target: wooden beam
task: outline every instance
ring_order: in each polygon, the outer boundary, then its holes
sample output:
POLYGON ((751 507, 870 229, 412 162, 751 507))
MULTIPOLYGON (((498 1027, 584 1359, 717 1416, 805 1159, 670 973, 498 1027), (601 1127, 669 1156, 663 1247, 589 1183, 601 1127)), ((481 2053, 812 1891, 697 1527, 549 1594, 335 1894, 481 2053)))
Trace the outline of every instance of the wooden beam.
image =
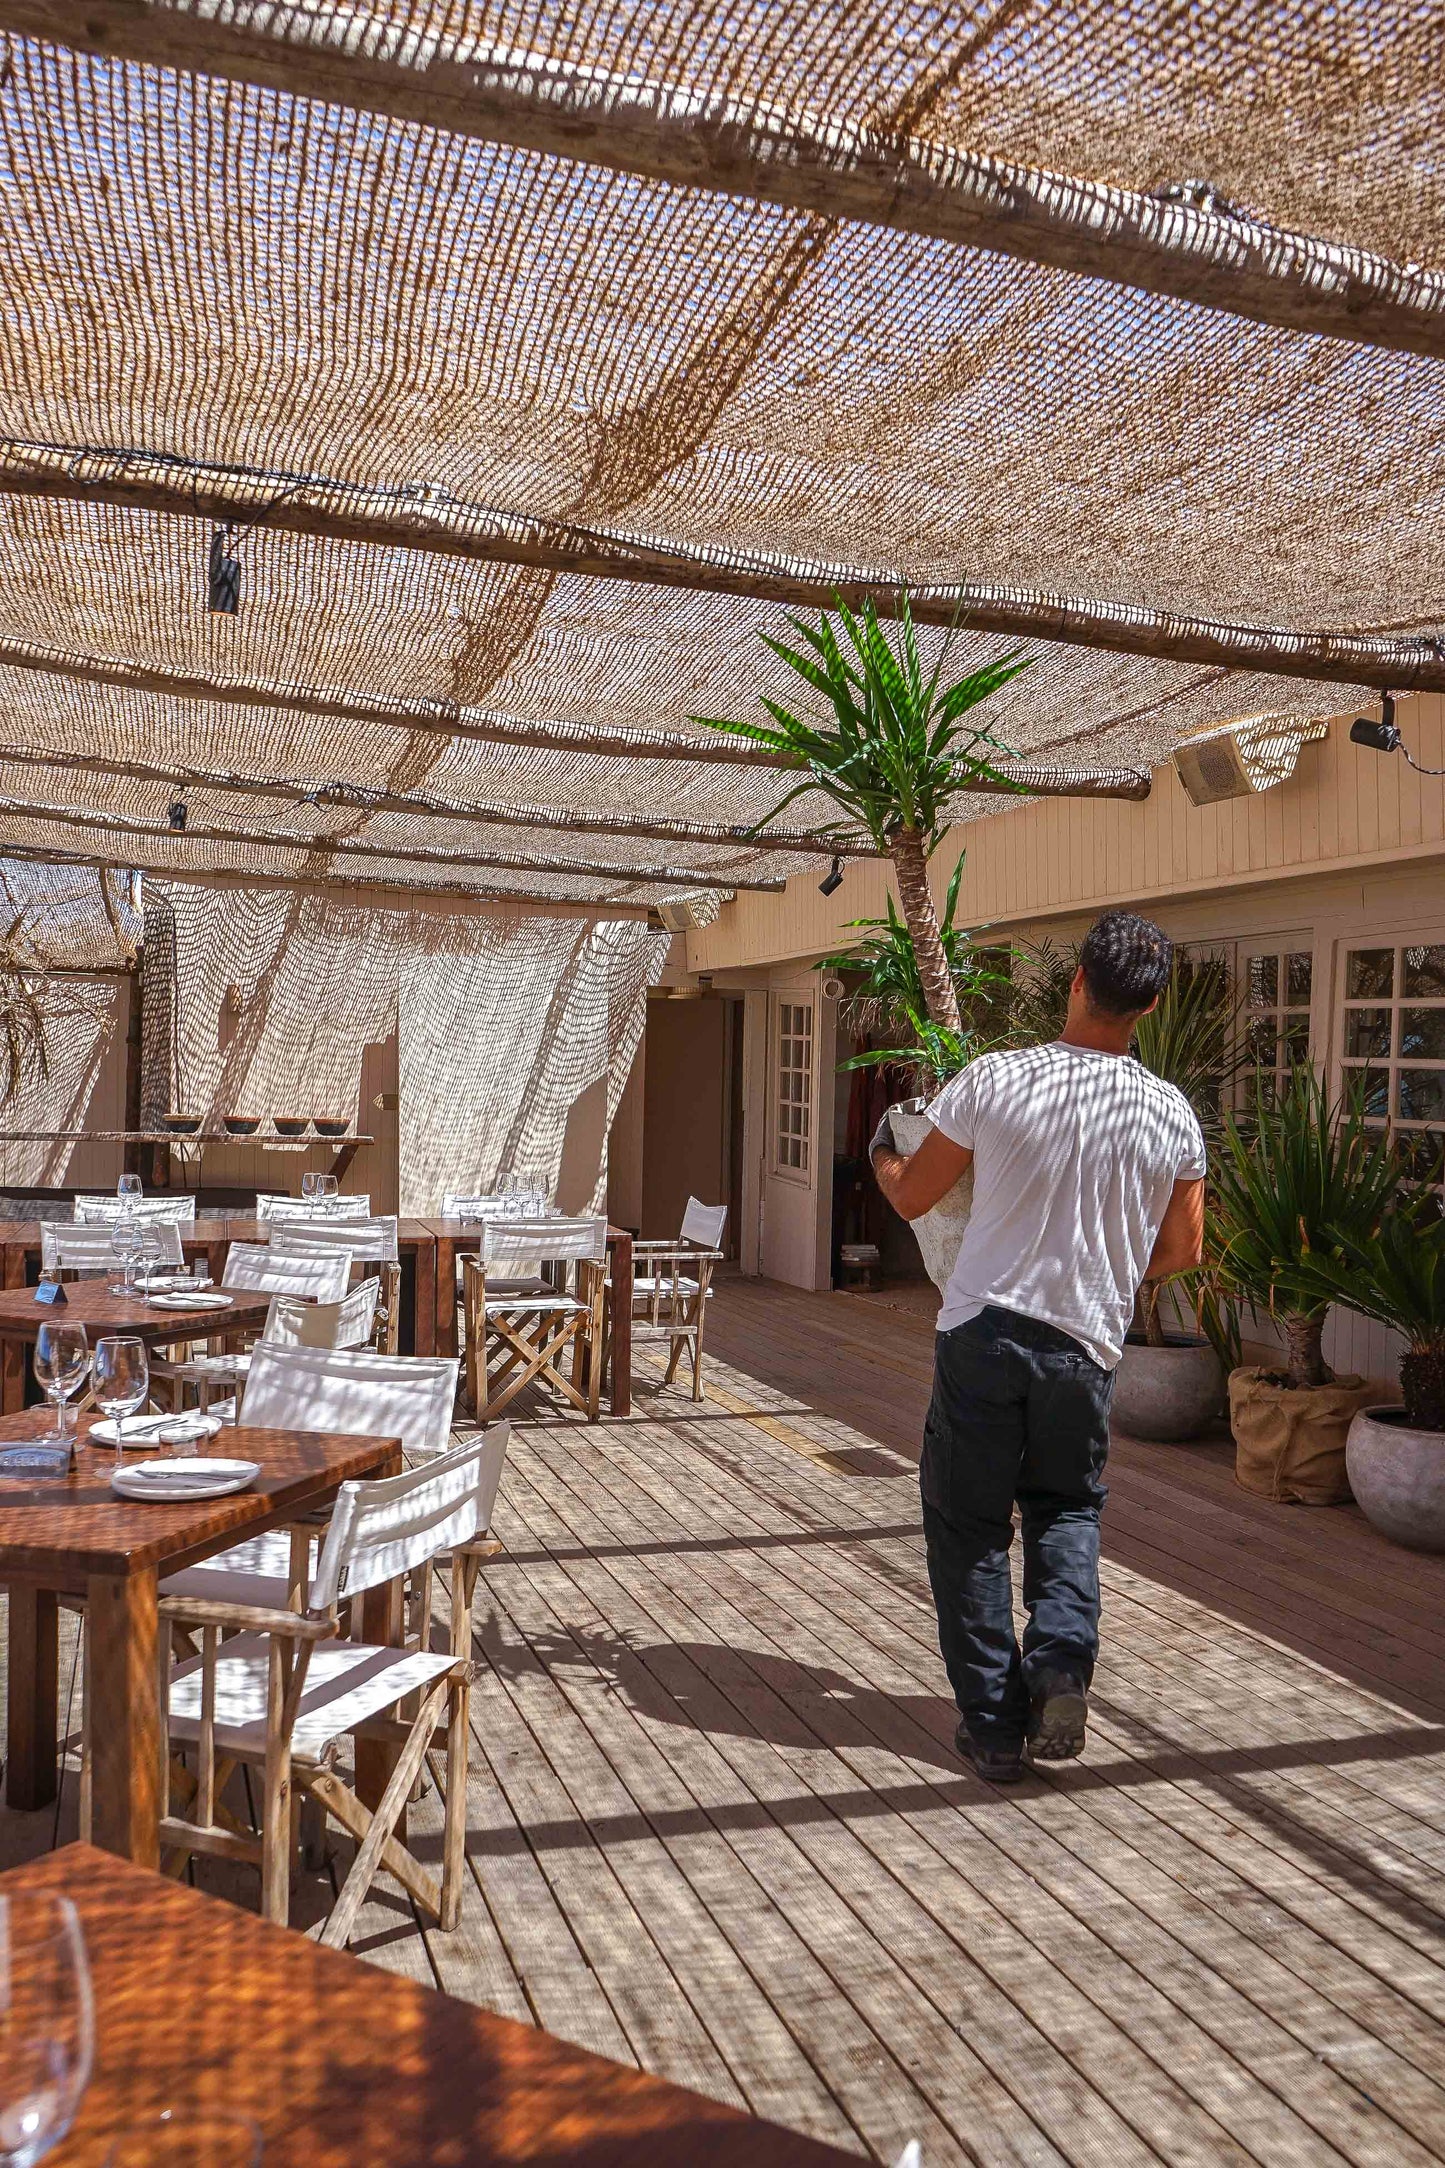
MULTIPOLYGON (((0 493, 87 502, 217 523, 255 525, 339 541, 428 552, 487 562, 520 563, 569 574, 722 593, 803 609, 831 608, 839 595, 856 607, 870 598, 883 615, 896 611, 900 582, 884 572, 780 558, 763 560, 732 551, 664 547, 628 535, 506 513, 434 490, 377 490, 328 479, 210 465, 137 451, 66 447, 0 438, 0 493)), ((1246 625, 1091 599, 968 583, 943 587, 908 585, 910 607, 917 621, 1182 662, 1406 691, 1445 690, 1445 645, 1433 637, 1391 637, 1246 625)), ((764 750, 733 747, 725 755, 752 765, 781 765, 764 750)), ((681 740, 697 758, 696 740, 681 740)))
MULTIPOLYGON (((256 779, 221 770, 119 759, 86 752, 39 751, 33 745, 0 745, 0 763, 87 773, 281 802, 344 806, 360 812, 399 812, 424 818, 525 829, 741 846, 755 851, 790 852, 851 859, 880 857, 871 842, 783 828, 770 829, 760 838, 747 823, 722 824, 575 812, 568 808, 511 805, 504 801, 451 801, 425 793, 405 793, 325 780, 256 779)), ((709 875, 696 885, 750 885, 709 875)))
MULTIPOLYGON (((443 883, 413 885, 362 876, 355 880, 334 879, 321 875, 285 875, 234 867, 214 867, 191 870, 152 865, 138 869, 161 879, 206 887, 258 887, 304 892, 338 892, 362 903, 373 892, 390 904, 401 902, 421 909, 433 901, 463 901, 490 915, 514 910, 529 915, 608 921, 655 921, 654 907, 639 903, 589 902, 443 883)), ((46 865, 63 864, 106 870, 135 868, 135 857, 98 850, 91 852, 38 846, 0 838, 0 857, 46 865)), ((0 807, 0 821, 7 817, 0 807)))
POLYGON ((189 825, 183 830, 160 828, 113 813, 101 813, 67 805, 38 804, 0 795, 0 817, 20 817, 89 829, 187 848, 193 843, 290 850, 331 859, 364 859, 443 866, 462 873, 474 868, 616 880, 629 884, 664 887, 679 892, 702 888, 782 893, 787 883, 781 879, 744 878, 714 870, 634 868, 615 863, 549 859, 526 854, 476 854, 440 851, 402 842, 394 846, 316 835, 310 837, 279 832, 189 825))
MULTIPOLYGON (((616 759, 680 759, 707 765, 733 765, 756 769, 793 770, 800 766, 748 741, 663 730, 631 729, 623 731, 583 722, 539 722, 494 714, 438 699, 406 699, 184 672, 159 666, 47 648, 0 637, 0 665, 174 698, 277 709, 326 721, 354 721, 417 732, 616 759)), ((1128 768, 1072 770, 1019 762, 1009 768, 1014 782, 1034 795, 1147 799, 1151 785, 1147 772, 1128 768)), ((773 831, 777 848, 807 848, 796 830, 773 831)), ((896 601, 896 589, 879 589, 880 607, 888 615, 896 601)), ((994 795, 991 785, 978 784, 977 792, 994 795)))
POLYGON ((486 44, 453 29, 421 34, 403 17, 325 5, 277 8, 268 0, 0 0, 0 28, 77 49, 239 81, 688 187, 922 235, 1205 306, 1293 331, 1435 356, 1445 355, 1445 280, 1441 274, 1250 220, 1204 190, 1131 191, 952 148, 933 140, 709 91, 573 66, 544 54, 486 44))

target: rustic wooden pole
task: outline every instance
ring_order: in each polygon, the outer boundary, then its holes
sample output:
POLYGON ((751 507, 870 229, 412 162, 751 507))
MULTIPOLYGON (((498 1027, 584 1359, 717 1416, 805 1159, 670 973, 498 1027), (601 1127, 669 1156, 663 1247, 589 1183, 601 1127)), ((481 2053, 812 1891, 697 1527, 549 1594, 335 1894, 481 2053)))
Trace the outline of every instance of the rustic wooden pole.
MULTIPOLYGON (((48 648, 0 637, 0 665, 174 698, 274 709, 329 721, 357 721, 410 731, 613 758, 678 759, 704 764, 783 769, 800 766, 761 746, 719 736, 650 729, 617 730, 580 721, 539 722, 505 716, 434 699, 401 700, 349 691, 333 692, 256 680, 211 676, 48 648)), ((1009 769, 1014 782, 1034 795, 1144 799, 1151 789, 1148 774, 1134 769, 1078 770, 1051 768, 1020 762, 1009 769)), ((797 831, 776 830, 777 845, 797 831)), ((883 595, 884 614, 891 606, 892 590, 883 595)), ((966 786, 990 794, 990 784, 966 786)))
POLYGON ((449 852, 403 842, 392 845, 314 835, 196 825, 177 831, 112 813, 100 813, 69 805, 40 804, 0 795, 0 818, 18 817, 133 837, 186 849, 196 843, 287 849, 328 859, 351 858, 442 866, 461 872, 475 868, 570 876, 681 890, 702 888, 782 893, 787 883, 781 879, 757 879, 715 869, 634 868, 620 863, 548 858, 525 854, 449 852))
POLYGON ((0 28, 73 48, 246 82, 663 181, 936 238, 1191 302, 1299 332, 1436 356, 1445 354, 1445 280, 1440 273, 1274 227, 1174 192, 1144 193, 1059 175, 853 122, 636 77, 481 42, 450 27, 422 33, 401 16, 329 6, 275 6, 272 0, 0 0, 0 28))
POLYGON ((33 746, 0 744, 0 764, 102 775, 182 788, 290 803, 319 803, 367 813, 392 812, 451 822, 556 832, 731 845, 770 852, 790 852, 852 859, 882 856, 867 839, 840 841, 830 835, 771 826, 760 838, 748 823, 710 823, 576 812, 571 809, 471 800, 454 802, 425 793, 406 793, 322 780, 259 779, 221 770, 119 759, 88 752, 37 751, 33 746))
MULTIPOLYGON (((159 879, 182 882, 191 886, 282 889, 303 892, 341 893, 363 904, 372 892, 389 903, 424 909, 433 898, 450 906, 461 901, 494 915, 514 911, 528 915, 604 921, 645 921, 658 924, 653 905, 602 900, 588 901, 438 882, 417 885, 360 875, 355 879, 330 878, 324 874, 291 875, 257 871, 253 868, 215 865, 190 869, 157 865, 142 870, 159 879)), ((0 841, 0 856, 46 865, 63 864, 99 869, 132 868, 136 862, 133 853, 73 850, 4 839, 0 841)), ((6 817, 0 806, 0 822, 6 817)))

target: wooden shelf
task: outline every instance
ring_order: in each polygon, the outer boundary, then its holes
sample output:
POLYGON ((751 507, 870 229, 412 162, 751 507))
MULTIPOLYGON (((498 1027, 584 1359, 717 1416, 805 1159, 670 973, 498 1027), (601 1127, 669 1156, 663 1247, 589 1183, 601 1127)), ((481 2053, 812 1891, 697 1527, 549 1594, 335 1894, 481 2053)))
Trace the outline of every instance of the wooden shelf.
POLYGON ((369 1144, 375 1141, 372 1135, 351 1133, 339 1136, 280 1137, 268 1134, 234 1135, 226 1131, 185 1133, 160 1130, 0 1132, 0 1144, 40 1142, 123 1143, 136 1142, 193 1148, 213 1144, 240 1145, 278 1151, 300 1151, 319 1148, 337 1150, 344 1146, 369 1144))

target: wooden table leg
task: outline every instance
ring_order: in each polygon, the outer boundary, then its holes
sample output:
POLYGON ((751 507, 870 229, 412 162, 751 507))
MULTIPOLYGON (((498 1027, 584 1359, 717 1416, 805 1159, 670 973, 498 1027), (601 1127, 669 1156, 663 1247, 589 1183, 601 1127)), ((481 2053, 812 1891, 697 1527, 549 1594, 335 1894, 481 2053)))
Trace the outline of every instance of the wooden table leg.
POLYGON ((435 1241, 419 1242, 411 1252, 414 1263, 413 1316, 413 1352, 418 1356, 433 1356, 436 1350, 437 1292, 437 1245, 435 1241))
MULTIPOLYGON (((24 1407, 28 1348, 24 1339, 6 1338, 0 1345, 0 1411, 6 1414, 18 1413, 24 1407)), ((27 1260, 24 1245, 6 1242, 0 1262, 0 1276, 6 1289, 25 1287, 27 1279, 27 1260)))
POLYGON ((437 1355, 451 1357, 458 1353, 456 1319, 457 1292, 456 1285, 457 1260, 455 1243, 450 1237, 438 1237, 434 1254, 434 1295, 435 1329, 434 1351, 437 1355))
POLYGON ((158 1866, 159 1778, 162 1722, 157 1681, 157 1579, 154 1571, 119 1577, 90 1576, 88 1612, 93 1843, 152 1870, 158 1866))
POLYGON ((611 1341, 612 1382, 611 1411, 614 1417, 629 1417, 631 1410, 631 1371, 633 1288, 634 1284, 633 1243, 631 1234, 621 1233, 610 1242, 610 1273, 612 1296, 611 1341))
POLYGON ((7 1687, 8 1713, 8 1756, 6 1774, 6 1799, 10 1807, 31 1812, 54 1802, 57 1787, 58 1607, 54 1591, 18 1584, 10 1587, 8 1607, 9 1627, 7 1687))

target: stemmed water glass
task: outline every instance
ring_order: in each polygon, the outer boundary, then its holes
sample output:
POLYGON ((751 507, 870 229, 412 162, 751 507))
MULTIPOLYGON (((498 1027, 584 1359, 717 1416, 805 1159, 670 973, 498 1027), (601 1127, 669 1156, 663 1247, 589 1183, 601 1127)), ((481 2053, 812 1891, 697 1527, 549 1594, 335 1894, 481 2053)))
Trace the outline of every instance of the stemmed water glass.
POLYGON ((123 1201, 124 1208, 128 1210, 134 1203, 139 1201, 143 1194, 142 1180, 138 1173, 126 1172, 119 1176, 116 1187, 118 1198, 123 1201))
POLYGON ((335 1174, 326 1173, 318 1175, 318 1195, 325 1210, 332 1210, 339 1193, 339 1181, 335 1174))
POLYGON ((91 2072, 94 2033, 92 1989, 84 1942, 74 1904, 62 1896, 28 1894, 0 1896, 0 2168, 33 2168, 68 2132, 91 2072))
POLYGON ((56 1410, 56 1429, 40 1441, 45 1444, 70 1445, 67 1411, 68 1401, 84 1382, 89 1364, 89 1349, 86 1331, 81 1325, 47 1321, 38 1329, 32 1362, 36 1379, 56 1410))
POLYGON ((113 1223, 110 1240, 112 1251, 122 1265, 122 1280, 120 1284, 110 1283, 109 1292, 113 1295, 128 1297, 132 1296, 135 1263, 142 1247, 141 1223, 126 1210, 113 1223))
POLYGON ((115 1425, 117 1464, 123 1457, 123 1420, 144 1406, 150 1391, 149 1361, 145 1344, 138 1336, 105 1336, 97 1342, 92 1365, 92 1376, 96 1402, 115 1425))
POLYGON ((151 1276, 156 1266, 163 1260, 165 1249, 158 1227, 149 1221, 138 1224, 138 1243, 135 1254, 135 1263, 141 1277, 143 1297, 149 1298, 151 1276))
POLYGON ((319 1205, 322 1195, 321 1183, 323 1178, 317 1172, 307 1171, 301 1175, 301 1197, 313 1210, 319 1205))

